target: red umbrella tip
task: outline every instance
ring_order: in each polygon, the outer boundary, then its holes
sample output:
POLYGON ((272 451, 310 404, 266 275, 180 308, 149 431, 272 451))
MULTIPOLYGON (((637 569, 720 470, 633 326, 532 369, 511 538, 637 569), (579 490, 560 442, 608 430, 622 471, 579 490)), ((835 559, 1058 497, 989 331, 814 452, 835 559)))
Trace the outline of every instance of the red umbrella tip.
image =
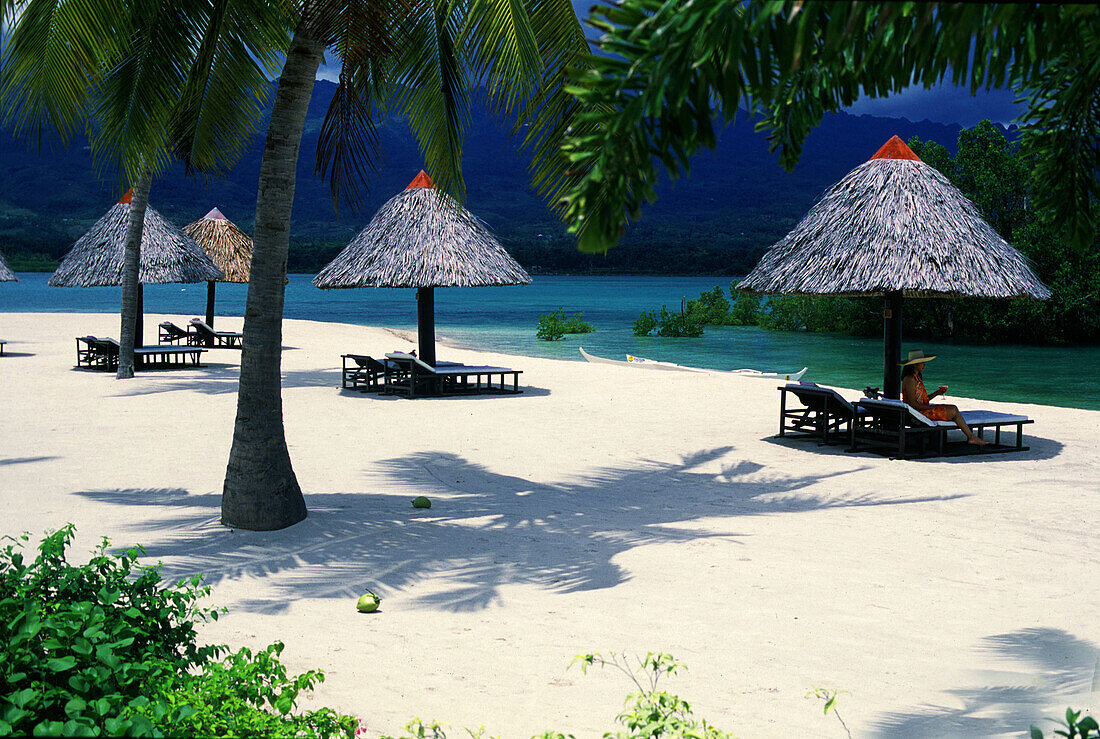
POLYGON ((904 159, 920 161, 920 159, 906 144, 900 137, 894 134, 870 159, 904 159))
POLYGON ((435 187, 427 174, 422 169, 419 173, 405 189, 429 188, 428 189, 435 187))
POLYGON ((132 200, 132 189, 128 189, 118 202, 120 204, 130 204, 132 200))
POLYGON ((227 220, 225 216, 221 213, 219 209, 215 207, 208 212, 204 217, 204 219, 219 220, 227 220))

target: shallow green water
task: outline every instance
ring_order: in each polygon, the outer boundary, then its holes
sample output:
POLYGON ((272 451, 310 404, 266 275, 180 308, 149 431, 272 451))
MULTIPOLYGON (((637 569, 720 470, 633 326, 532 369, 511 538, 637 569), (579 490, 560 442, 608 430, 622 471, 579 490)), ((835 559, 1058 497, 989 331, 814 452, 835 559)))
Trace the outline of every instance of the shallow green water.
MULTIPOLYGON (((489 288, 449 288, 436 290, 437 337, 443 340, 505 353, 583 361, 576 347, 601 356, 624 360, 626 354, 716 369, 750 368, 787 372, 809 367, 804 379, 856 389, 882 384, 882 341, 835 335, 779 332, 737 327, 708 328, 701 339, 634 337, 629 326, 643 309, 678 308, 682 298, 693 298, 716 285, 727 288, 732 277, 595 277, 539 276, 528 286, 489 288), (579 311, 598 331, 555 342, 540 342, 534 337, 539 315, 560 307, 569 315, 579 311)), ((1100 382, 1095 373, 1100 364, 1100 347, 983 346, 906 341, 903 348, 920 348, 939 357, 926 368, 926 385, 950 385, 949 395, 1100 410, 1100 382)), ((416 312, 414 290, 372 289, 322 291, 312 286, 308 275, 292 275, 287 287, 285 316, 295 318, 414 329, 416 312)), ((47 274, 19 274, 20 282, 0 284, 0 312, 118 312, 119 288, 47 288, 47 274)), ((207 288, 203 285, 150 285, 145 287, 146 312, 203 315, 207 288)), ((245 285, 218 285, 218 315, 243 316, 245 285)), ((362 347, 346 348, 367 353, 410 347, 362 347)))

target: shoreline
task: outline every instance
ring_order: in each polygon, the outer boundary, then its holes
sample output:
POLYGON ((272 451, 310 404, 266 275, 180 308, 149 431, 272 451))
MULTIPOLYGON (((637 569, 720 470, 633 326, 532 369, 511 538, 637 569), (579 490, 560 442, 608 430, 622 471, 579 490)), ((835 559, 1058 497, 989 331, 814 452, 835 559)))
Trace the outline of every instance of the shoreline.
MULTIPOLYGON (((1096 713, 1100 695, 1092 691, 1100 645, 1100 595, 1091 586, 1100 552, 1093 523, 1100 500, 1099 411, 983 401, 981 406, 1031 415, 1027 453, 906 462, 775 438, 779 380, 636 369, 448 348, 449 358, 472 364, 507 364, 522 370, 520 395, 408 400, 340 391, 339 354, 390 352, 399 333, 357 325, 288 319, 284 322, 283 409, 288 448, 310 512, 306 521, 278 532, 247 532, 220 526, 220 497, 235 416, 239 352, 212 349, 203 368, 140 373, 131 381, 73 368, 76 335, 117 333, 117 314, 4 314, 0 384, 8 391, 0 466, 0 535, 40 534, 71 521, 78 527, 72 562, 108 535, 114 549, 141 542, 168 580, 201 572, 213 590, 205 605, 229 608, 227 616, 199 628, 203 641, 256 649, 281 639, 288 670, 324 669, 328 680, 302 704, 358 715, 371 736, 397 733, 414 716, 507 737, 529 737, 550 728, 588 738, 612 729, 631 685, 615 671, 566 669, 583 652, 671 653, 688 667, 661 686, 691 702, 695 716, 745 739, 783 734, 832 735, 837 727, 806 694, 813 685, 847 691, 838 707, 856 736, 1017 735, 1072 707, 1096 713), (382 595, 381 612, 359 615, 354 603, 366 587, 382 595), (431 510, 412 509, 417 494, 431 498, 431 510)), ((147 328, 166 318, 180 322, 180 315, 148 314, 147 328)), ((237 331, 241 319, 225 318, 223 328, 237 331)))

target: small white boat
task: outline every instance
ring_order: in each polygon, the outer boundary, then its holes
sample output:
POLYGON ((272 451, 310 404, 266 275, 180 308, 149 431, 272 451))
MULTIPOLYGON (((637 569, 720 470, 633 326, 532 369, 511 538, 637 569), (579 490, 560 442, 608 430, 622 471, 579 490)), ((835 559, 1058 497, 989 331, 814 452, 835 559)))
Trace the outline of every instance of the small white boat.
POLYGON ((647 369, 715 374, 731 374, 781 380, 798 381, 809 368, 805 367, 794 373, 776 373, 764 372, 753 369, 717 370, 693 367, 628 355, 626 361, 610 359, 590 354, 581 347, 578 347, 581 354, 589 362, 637 367, 647 369))

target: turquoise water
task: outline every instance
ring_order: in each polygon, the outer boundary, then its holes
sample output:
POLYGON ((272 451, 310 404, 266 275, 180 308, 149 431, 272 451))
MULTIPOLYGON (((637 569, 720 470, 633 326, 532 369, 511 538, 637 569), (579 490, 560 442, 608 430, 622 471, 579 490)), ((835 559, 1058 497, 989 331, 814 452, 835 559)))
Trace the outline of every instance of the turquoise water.
MULTIPOLYGON (((583 361, 576 346, 601 356, 624 360, 626 354, 716 369, 750 368, 788 373, 809 366, 804 379, 857 389, 882 383, 882 340, 795 332, 774 332, 744 327, 708 327, 701 339, 633 337, 630 326, 640 312, 666 305, 671 309, 717 285, 727 289, 733 277, 596 276, 536 276, 532 285, 489 288, 448 288, 435 290, 437 335, 442 340, 503 353, 583 361), (545 343, 534 338, 539 315, 561 307, 570 315, 581 311, 597 332, 545 343)), ((1100 383, 1094 373, 1100 365, 1100 347, 983 346, 906 341, 904 348, 921 348, 940 357, 925 370, 927 385, 949 384, 950 395, 1100 410, 1100 383)), ((286 294, 285 317, 413 329, 416 324, 415 290, 388 289, 320 290, 312 286, 310 275, 291 275, 286 294)), ((50 288, 45 273, 20 273, 18 282, 0 284, 0 312, 118 312, 119 288, 50 288)), ((205 310, 206 285, 146 285, 146 312, 202 316, 205 310)), ((217 315, 243 316, 246 285, 218 284, 217 315)), ((383 351, 396 347, 347 347, 348 351, 383 351)))

